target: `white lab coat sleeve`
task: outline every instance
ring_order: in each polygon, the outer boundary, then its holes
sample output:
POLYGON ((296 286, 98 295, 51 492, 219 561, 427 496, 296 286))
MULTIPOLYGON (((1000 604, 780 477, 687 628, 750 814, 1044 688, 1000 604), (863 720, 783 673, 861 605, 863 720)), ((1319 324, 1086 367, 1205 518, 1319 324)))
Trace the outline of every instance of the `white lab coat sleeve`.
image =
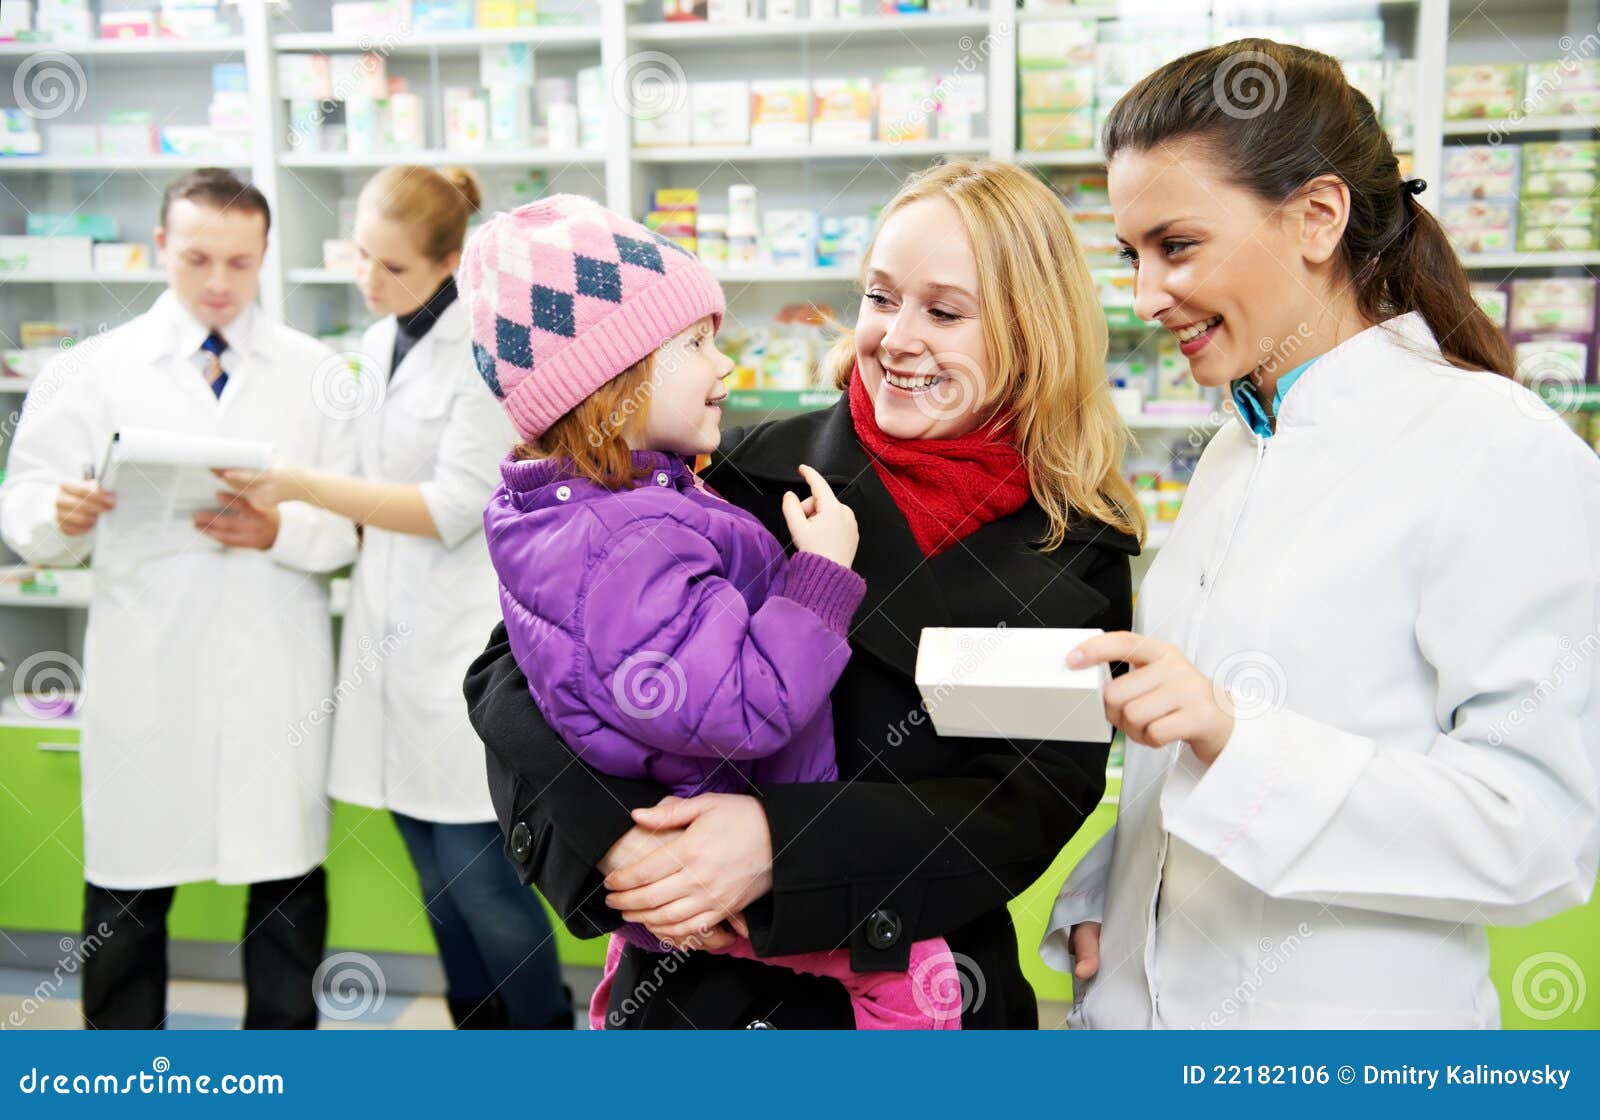
POLYGON ((1106 893, 1109 880, 1116 830, 1114 825, 1087 852, 1066 878, 1055 902, 1039 950, 1042 960, 1053 969, 1071 973, 1076 963, 1069 941, 1072 927, 1082 922, 1103 920, 1106 893))
POLYGON ((516 433, 502 407, 473 369, 469 379, 459 377, 436 454, 433 476, 418 486, 444 546, 452 549, 483 529, 484 510, 500 480, 500 464, 516 442, 516 433))
POLYGON ((1547 427, 1534 438, 1499 439, 1447 500, 1426 546, 1415 634, 1421 656, 1436 670, 1436 719, 1442 731, 1425 752, 1404 751, 1285 710, 1238 722, 1228 744, 1208 770, 1185 750, 1161 797, 1165 828, 1272 897, 1301 899, 1454 922, 1512 925, 1533 922, 1587 901, 1594 887, 1600 848, 1597 773, 1600 769, 1600 620, 1595 573, 1600 570, 1600 460, 1567 433, 1547 427))
POLYGON ((0 537, 27 562, 38 565, 78 566, 91 556, 95 532, 71 537, 59 531, 55 506, 61 482, 83 480, 86 466, 97 465, 109 440, 109 425, 103 420, 103 393, 93 384, 92 355, 86 352, 93 343, 86 343, 48 363, 27 395, 7 457, 5 483, 0 489, 0 537))
MULTIPOLYGON (((320 573, 334 571, 354 562, 359 548, 354 522, 346 518, 303 502, 284 502, 279 505, 280 523, 278 535, 268 554, 276 563, 309 572, 320 573)), ((349 476, 358 474, 359 457, 358 426, 349 419, 318 416, 322 429, 316 461, 307 465, 313 470, 349 476)))

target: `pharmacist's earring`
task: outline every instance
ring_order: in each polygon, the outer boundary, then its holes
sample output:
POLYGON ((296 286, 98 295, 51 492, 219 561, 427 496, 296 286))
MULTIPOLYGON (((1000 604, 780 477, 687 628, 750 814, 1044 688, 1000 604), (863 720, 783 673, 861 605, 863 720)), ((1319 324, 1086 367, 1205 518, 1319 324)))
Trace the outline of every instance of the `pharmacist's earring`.
POLYGON ((1412 178, 1402 182, 1403 189, 1413 196, 1419 195, 1425 190, 1427 185, 1425 180, 1420 178, 1412 178))

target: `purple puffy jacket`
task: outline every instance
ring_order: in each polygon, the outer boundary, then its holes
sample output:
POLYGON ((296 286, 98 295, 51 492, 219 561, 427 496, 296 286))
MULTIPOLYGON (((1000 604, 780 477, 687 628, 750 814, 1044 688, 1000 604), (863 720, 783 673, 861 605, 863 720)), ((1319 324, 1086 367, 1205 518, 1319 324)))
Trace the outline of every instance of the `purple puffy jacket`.
POLYGON ((502 482, 484 512, 511 649, 547 722, 585 763, 612 776, 657 781, 683 797, 702 792, 748 792, 748 782, 823 782, 836 778, 829 695, 848 659, 847 627, 866 590, 860 575, 812 553, 786 557, 778 541, 751 515, 706 490, 683 461, 662 453, 634 452, 634 463, 648 472, 633 489, 614 491, 565 473, 551 460, 503 462, 502 482))

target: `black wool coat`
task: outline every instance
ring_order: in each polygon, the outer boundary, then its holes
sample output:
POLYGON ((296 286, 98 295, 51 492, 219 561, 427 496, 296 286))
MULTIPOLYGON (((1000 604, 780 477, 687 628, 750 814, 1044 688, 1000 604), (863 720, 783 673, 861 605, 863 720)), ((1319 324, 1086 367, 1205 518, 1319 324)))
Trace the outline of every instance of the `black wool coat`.
MULTIPOLYGON (((849 636, 853 655, 831 697, 840 781, 770 786, 758 790, 770 825, 774 855, 772 891, 745 910, 755 951, 764 957, 846 947, 857 971, 905 969, 913 941, 946 938, 967 984, 963 1027, 1036 1028, 1036 1000, 1019 967, 1017 942, 1006 904, 1041 875, 1103 797, 1108 744, 938 737, 920 708, 914 673, 919 632, 929 626, 1131 627, 1130 557, 1139 551, 1135 539, 1097 522, 1074 523, 1065 544, 1047 553, 1033 546, 1048 529, 1044 512, 1031 500, 1016 513, 985 525, 935 558, 926 559, 854 434, 846 398, 828 410, 727 432, 705 475, 708 485, 761 520, 781 541, 790 542, 779 504, 785 489, 805 493, 796 465, 814 466, 857 515, 861 538, 855 565, 868 587, 849 636)), ((510 858, 524 882, 537 886, 575 935, 592 938, 617 927, 595 865, 630 826, 629 810, 656 803, 667 791, 651 783, 616 779, 590 770, 552 733, 534 704, 500 625, 464 682, 472 721, 486 745, 491 792, 510 858)), ((661 959, 629 946, 614 985, 611 1024, 623 1027, 850 1027, 852 1019, 844 989, 834 981, 708 953, 661 959)))

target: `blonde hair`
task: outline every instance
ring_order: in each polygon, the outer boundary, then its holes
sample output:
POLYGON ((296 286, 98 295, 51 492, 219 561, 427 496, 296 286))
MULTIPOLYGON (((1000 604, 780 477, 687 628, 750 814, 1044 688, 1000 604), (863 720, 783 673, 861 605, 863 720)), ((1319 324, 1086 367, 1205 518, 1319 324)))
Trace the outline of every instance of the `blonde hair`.
MULTIPOLYGON (((983 334, 993 380, 978 406, 991 415, 1011 413, 1013 439, 1027 466, 1032 495, 1048 516, 1050 528, 1042 544, 1047 551, 1061 545, 1074 512, 1144 540, 1145 524, 1133 487, 1121 471, 1127 432, 1113 402, 1106 371, 1107 328, 1098 296, 1064 206, 1044 183, 1017 166, 990 160, 958 160, 934 167, 910 180, 882 210, 878 230, 900 209, 923 199, 941 198, 955 206, 976 259, 983 334)), ((835 386, 845 389, 856 361, 854 333, 846 329, 831 350, 826 363, 835 386)), ((861 278, 870 263, 870 247, 861 278)))
POLYGON ((631 486, 642 472, 634 468, 627 436, 641 428, 646 418, 656 357, 654 352, 611 379, 551 425, 537 440, 518 443, 513 452, 514 459, 523 460, 550 458, 559 460, 573 473, 615 490, 631 486))
POLYGON ((482 193, 479 181, 473 172, 463 167, 432 168, 414 165, 394 165, 382 169, 367 182, 360 193, 358 204, 385 218, 403 223, 410 231, 419 251, 432 261, 443 261, 462 249, 469 220, 482 206, 482 193))

